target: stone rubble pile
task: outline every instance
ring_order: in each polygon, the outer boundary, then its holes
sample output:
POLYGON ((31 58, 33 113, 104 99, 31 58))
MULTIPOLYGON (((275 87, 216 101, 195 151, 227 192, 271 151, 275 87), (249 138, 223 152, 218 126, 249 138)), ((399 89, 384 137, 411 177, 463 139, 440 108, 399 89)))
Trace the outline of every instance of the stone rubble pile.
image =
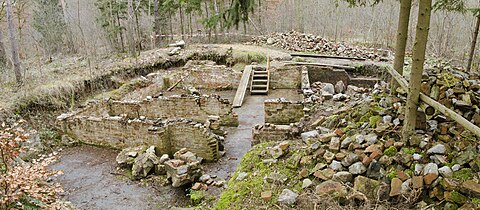
POLYGON ((167 178, 171 180, 173 187, 179 187, 193 182, 201 176, 202 172, 200 165, 203 160, 194 153, 189 151, 185 147, 174 154, 174 159, 170 159, 169 154, 164 154, 158 157, 155 150, 155 146, 151 146, 147 148, 143 146, 139 147, 129 148, 123 150, 117 155, 116 160, 119 165, 129 168, 131 168, 133 178, 138 179, 145 178, 151 174, 158 175, 167 175, 167 178))
MULTIPOLYGON (((463 206, 467 209, 480 207, 480 189, 479 178, 480 164, 480 145, 478 139, 470 132, 465 130, 453 121, 436 113, 429 116, 419 110, 417 117, 416 134, 407 142, 401 142, 399 134, 404 117, 403 111, 405 104, 404 95, 394 96, 386 94, 387 86, 379 83, 372 91, 372 95, 359 95, 362 91, 357 89, 356 94, 346 93, 355 98, 362 98, 363 102, 348 110, 322 119, 316 128, 301 134, 302 139, 308 146, 307 154, 300 159, 300 164, 306 167, 300 173, 307 185, 313 178, 322 181, 315 188, 317 194, 324 195, 326 194, 346 198, 350 189, 343 184, 351 185, 356 192, 360 192, 368 199, 391 200, 397 198, 419 198, 416 204, 419 209, 434 203, 449 209, 463 206)), ((422 92, 427 84, 435 89, 442 89, 438 97, 439 101, 448 107, 449 100, 454 109, 476 124, 474 116, 478 115, 477 98, 478 94, 477 81, 461 79, 451 73, 445 74, 440 73, 423 81, 422 92)), ((313 83, 312 88, 315 93, 311 95, 323 100, 329 99, 323 95, 337 94, 331 84, 313 83)))
POLYGON ((354 46, 343 42, 333 42, 319 36, 301 33, 295 31, 291 31, 287 33, 275 33, 263 36, 257 36, 252 39, 250 43, 258 45, 270 45, 281 48, 286 50, 304 52, 312 52, 337 56, 344 56, 362 58, 373 60, 383 60, 390 56, 390 52, 386 50, 354 46))
MULTIPOLYGON (((436 100, 445 106, 453 110, 454 110, 465 118, 478 126, 480 125, 480 110, 478 106, 480 102, 480 80, 474 78, 468 74, 451 68, 446 68, 439 67, 435 68, 426 69, 422 80, 421 91, 425 94, 436 100)), ((438 113, 434 112, 434 110, 430 109, 428 114, 426 110, 427 118, 431 118, 438 113)), ((400 89, 401 94, 406 92, 400 89)))

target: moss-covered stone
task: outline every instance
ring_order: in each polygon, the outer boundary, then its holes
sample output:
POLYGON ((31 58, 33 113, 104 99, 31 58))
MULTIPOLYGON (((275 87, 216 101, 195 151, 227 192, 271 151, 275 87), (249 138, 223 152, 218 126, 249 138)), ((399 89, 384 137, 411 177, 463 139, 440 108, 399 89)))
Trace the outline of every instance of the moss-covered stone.
POLYGON ((453 173, 453 178, 457 179, 458 180, 464 181, 473 179, 474 176, 472 170, 469 168, 464 168, 460 170, 453 173))
POLYGON ((279 173, 288 177, 288 181, 289 189, 299 192, 302 190, 302 183, 299 178, 297 170, 291 168, 291 161, 296 162, 295 158, 291 157, 296 156, 301 157, 300 153, 304 153, 303 149, 295 148, 295 143, 291 142, 290 157, 280 158, 277 163, 265 163, 261 160, 265 159, 261 154, 265 151, 267 147, 271 147, 275 145, 275 142, 266 142, 268 143, 257 144, 244 156, 240 164, 237 168, 234 174, 228 183, 228 187, 222 194, 219 200, 213 209, 254 209, 261 205, 270 208, 275 208, 275 202, 278 198, 278 196, 284 188, 283 183, 280 187, 279 183, 274 182, 270 183, 263 179, 273 172, 279 173), (272 191, 272 199, 265 203, 261 197, 261 192, 268 190, 272 191), (239 172, 246 172, 250 174, 255 174, 244 180, 235 180, 239 172), (290 168, 286 166, 290 164, 290 168), (245 202, 247 200, 250 202, 245 202))
POLYGON ((456 191, 452 191, 450 192, 445 192, 445 200, 459 204, 463 204, 467 201, 467 197, 464 195, 456 191))
POLYGON ((385 149, 383 153, 386 155, 391 157, 395 155, 398 151, 396 147, 392 146, 388 147, 390 148, 385 149))

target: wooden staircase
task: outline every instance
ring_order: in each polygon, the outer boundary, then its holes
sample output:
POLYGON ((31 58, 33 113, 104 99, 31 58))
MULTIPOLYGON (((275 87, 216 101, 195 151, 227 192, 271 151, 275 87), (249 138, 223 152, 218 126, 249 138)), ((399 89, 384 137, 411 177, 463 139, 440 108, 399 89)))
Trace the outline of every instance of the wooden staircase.
POLYGON ((255 94, 268 94, 269 89, 270 71, 269 72, 270 60, 268 56, 267 58, 267 65, 265 69, 261 68, 254 68, 253 73, 252 71, 252 76, 250 88, 250 92, 252 95, 255 94))
POLYGON ((250 88, 250 93, 253 94, 268 94, 269 86, 269 75, 268 71, 264 70, 254 70, 252 76, 252 78, 250 88))

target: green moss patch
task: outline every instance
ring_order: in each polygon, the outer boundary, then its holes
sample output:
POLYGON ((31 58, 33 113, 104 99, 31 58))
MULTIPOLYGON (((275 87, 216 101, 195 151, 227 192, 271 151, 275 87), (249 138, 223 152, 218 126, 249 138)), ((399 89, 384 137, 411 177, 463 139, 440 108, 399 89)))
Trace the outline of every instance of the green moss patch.
POLYGON ((228 187, 222 194, 214 209, 254 209, 260 206, 264 206, 269 209, 274 208, 278 208, 275 204, 281 191, 286 188, 299 192, 301 191, 301 182, 298 176, 297 168, 291 167, 297 164, 292 164, 292 161, 297 162, 298 153, 303 152, 299 149, 294 149, 291 144, 289 153, 278 159, 277 163, 265 163, 262 161, 268 157, 262 157, 262 154, 266 151, 268 151, 267 147, 271 147, 277 144, 274 142, 269 142, 256 145, 245 155, 228 183, 228 187), (282 184, 281 183, 269 182, 265 181, 265 177, 267 177, 273 172, 278 173, 287 177, 288 177, 288 181, 282 184), (268 201, 264 201, 261 197, 261 192, 268 191, 272 191, 272 198, 268 201), (240 172, 246 172, 252 175, 240 181, 236 179, 240 172))

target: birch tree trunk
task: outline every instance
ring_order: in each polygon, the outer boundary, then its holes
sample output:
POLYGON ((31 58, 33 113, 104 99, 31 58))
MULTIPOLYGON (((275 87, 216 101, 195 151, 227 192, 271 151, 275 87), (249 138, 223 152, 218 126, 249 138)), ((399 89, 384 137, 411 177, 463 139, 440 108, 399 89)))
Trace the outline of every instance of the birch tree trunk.
MULTIPOLYGON (((401 75, 403 74, 403 70, 405 59, 405 54, 408 35, 409 22, 412 0, 400 0, 400 11, 398 20, 398 24, 396 40, 395 52, 394 65, 394 69, 401 75)), ((392 91, 394 94, 397 87, 398 87, 398 83, 392 78, 391 82, 392 86, 392 91)))
POLYGON ((467 72, 469 72, 471 71, 471 67, 473 62, 474 53, 475 53, 476 44, 478 36, 480 25, 480 14, 478 14, 476 18, 477 19, 475 29, 473 34, 471 46, 468 60, 467 67, 467 72))
POLYGON ((12 11, 11 0, 6 0, 6 8, 7 18, 8 28, 11 45, 12 57, 15 75, 17 85, 21 85, 23 84, 21 70, 19 57, 17 45, 17 41, 15 37, 15 27, 13 22, 12 11))
POLYGON ((403 141, 408 141, 409 137, 414 134, 415 130, 416 118, 421 81, 422 76, 425 57, 426 47, 428 40, 428 36, 430 23, 430 19, 432 6, 432 0, 420 0, 419 4, 418 19, 416 30, 416 34, 415 41, 413 48, 413 58, 412 69, 410 75, 410 79, 408 87, 408 93, 406 105, 405 116, 404 124, 402 133, 403 141))

